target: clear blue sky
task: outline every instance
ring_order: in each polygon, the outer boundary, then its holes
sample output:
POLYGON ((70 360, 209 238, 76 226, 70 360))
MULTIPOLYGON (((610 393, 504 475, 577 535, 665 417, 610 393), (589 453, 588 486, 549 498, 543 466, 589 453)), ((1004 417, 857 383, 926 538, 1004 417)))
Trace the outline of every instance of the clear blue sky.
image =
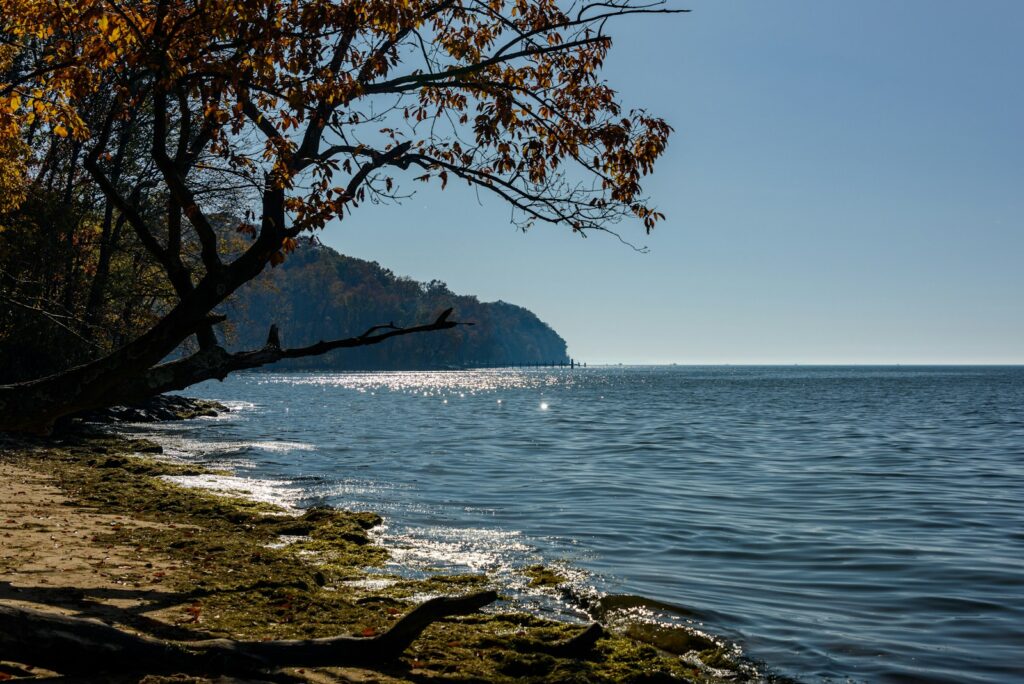
POLYGON ((518 303, 533 310, 567 339, 572 356, 595 363, 1024 363, 1024 2, 1017 0, 960 1, 695 0, 686 4, 672 0, 671 6, 694 10, 686 15, 627 20, 611 30, 616 42, 605 74, 629 105, 642 106, 668 119, 677 132, 647 188, 669 219, 647 238, 638 226, 622 226, 624 235, 651 248, 643 256, 600 234, 585 240, 543 225, 524 235, 509 225, 507 209, 491 199, 480 204, 468 190, 422 191, 402 207, 369 208, 324 232, 323 241, 345 253, 380 262, 401 275, 445 281, 457 292, 518 303))

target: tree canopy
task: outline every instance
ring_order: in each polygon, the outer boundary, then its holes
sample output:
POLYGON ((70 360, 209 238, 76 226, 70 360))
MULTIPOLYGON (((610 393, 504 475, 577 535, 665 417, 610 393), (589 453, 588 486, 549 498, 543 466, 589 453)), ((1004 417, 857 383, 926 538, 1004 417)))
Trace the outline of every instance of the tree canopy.
MULTIPOLYGON (((212 327, 224 318, 214 310, 241 285, 287 257, 302 236, 348 216, 366 202, 400 202, 420 183, 467 183, 510 204, 516 225, 557 224, 585 236, 632 217, 649 232, 662 217, 644 195, 640 183, 666 148, 670 125, 642 110, 625 109, 600 73, 611 43, 609 21, 626 15, 672 12, 664 7, 626 1, 561 3, 547 0, 0 0, 0 211, 10 215, 32 195, 59 192, 58 175, 67 189, 60 201, 82 203, 73 225, 91 212, 100 248, 94 275, 108 281, 116 253, 130 248, 160 273, 170 295, 151 303, 152 317, 131 331, 127 341, 62 374, 0 389, 1 429, 36 429, 69 412, 164 391, 285 356, 315 353, 321 348, 227 353, 212 327), (183 359, 159 366, 168 353, 194 334, 199 351, 183 359)), ((422 326, 373 328, 343 347, 370 344, 392 336, 456 325, 447 314, 422 326)), ((65 244, 73 247, 76 228, 67 228, 65 244)))

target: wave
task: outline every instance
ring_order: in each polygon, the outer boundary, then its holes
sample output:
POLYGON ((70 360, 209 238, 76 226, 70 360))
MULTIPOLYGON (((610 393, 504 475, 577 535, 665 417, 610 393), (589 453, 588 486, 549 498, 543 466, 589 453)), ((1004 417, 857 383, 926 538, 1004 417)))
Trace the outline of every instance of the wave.
POLYGON ((238 497, 282 507, 288 512, 297 514, 301 512, 297 505, 302 496, 302 490, 294 487, 292 481, 237 477, 239 476, 206 473, 198 475, 164 475, 161 479, 184 487, 204 490, 227 496, 238 497))

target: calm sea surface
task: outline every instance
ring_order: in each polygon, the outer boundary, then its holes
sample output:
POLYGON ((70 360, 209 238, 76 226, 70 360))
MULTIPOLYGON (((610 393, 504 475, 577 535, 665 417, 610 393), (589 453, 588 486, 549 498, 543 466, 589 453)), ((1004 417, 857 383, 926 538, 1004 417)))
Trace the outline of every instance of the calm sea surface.
POLYGON ((237 408, 226 418, 148 428, 178 457, 229 466, 241 479, 206 484, 247 486, 256 494, 299 506, 321 503, 380 511, 387 520, 379 539, 393 550, 397 571, 414 574, 468 569, 495 573, 522 605, 581 619, 600 608, 663 624, 687 624, 736 644, 770 673, 804 681, 935 682, 1024 682, 1024 368, 966 367, 628 367, 567 370, 500 370, 419 373, 249 374, 194 388, 188 394, 230 401, 237 408), (538 561, 559 566, 573 581, 557 598, 529 589, 519 570, 538 561))

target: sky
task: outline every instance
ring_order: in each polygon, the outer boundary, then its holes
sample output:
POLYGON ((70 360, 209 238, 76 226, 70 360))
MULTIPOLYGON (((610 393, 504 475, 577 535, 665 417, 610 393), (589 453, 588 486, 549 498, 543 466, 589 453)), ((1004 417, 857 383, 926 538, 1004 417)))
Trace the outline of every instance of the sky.
POLYGON ((939 0, 779 0, 669 0, 669 7, 692 9, 687 15, 630 18, 608 28, 615 41, 604 74, 626 105, 647 108, 676 128, 667 152, 644 187, 668 218, 647 237, 639 225, 620 224, 623 236, 650 249, 640 255, 606 234, 583 240, 563 229, 540 225, 524 235, 510 224, 508 208, 465 189, 423 190, 400 207, 368 207, 325 230, 322 241, 344 253, 378 262, 401 275, 445 281, 455 292, 527 306, 567 340, 571 356, 590 363, 770 364, 887 363, 1024 363, 1024 1, 992 0, 968 3, 939 0))

